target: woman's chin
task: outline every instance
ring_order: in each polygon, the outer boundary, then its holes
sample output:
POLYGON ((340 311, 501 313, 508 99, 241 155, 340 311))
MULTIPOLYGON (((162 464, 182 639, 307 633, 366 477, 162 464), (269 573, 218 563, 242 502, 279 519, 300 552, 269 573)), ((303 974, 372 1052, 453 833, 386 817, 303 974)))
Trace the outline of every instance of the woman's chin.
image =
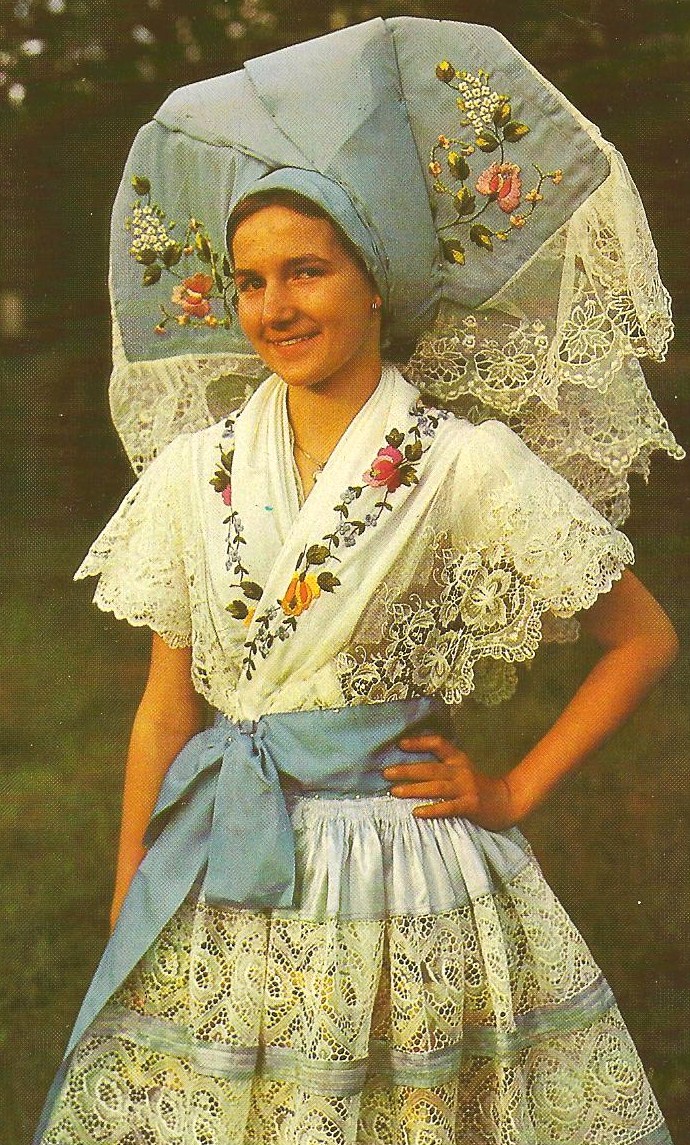
POLYGON ((316 384, 324 378, 329 372, 322 361, 322 357, 315 344, 319 341, 318 337, 302 342, 266 347, 262 356, 269 367, 289 384, 300 385, 316 384))
POLYGON ((332 372, 327 365, 320 361, 310 360, 287 360, 283 357, 272 356, 268 363, 272 369, 288 386, 312 388, 318 386, 329 378, 332 372))

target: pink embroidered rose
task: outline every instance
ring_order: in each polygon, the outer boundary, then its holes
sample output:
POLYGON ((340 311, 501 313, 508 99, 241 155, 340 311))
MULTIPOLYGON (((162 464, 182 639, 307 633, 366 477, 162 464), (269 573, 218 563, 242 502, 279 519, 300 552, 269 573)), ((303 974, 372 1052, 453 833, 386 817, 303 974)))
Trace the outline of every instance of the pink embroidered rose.
POLYGON ((371 465, 370 469, 363 474, 363 479, 366 484, 372 487, 379 488, 385 487, 389 492, 395 491, 402 483, 402 475, 400 469, 404 459, 401 451, 391 445, 387 446, 379 450, 376 458, 371 465))
POLYGON ((172 301, 181 307, 185 314, 198 318, 205 318, 210 314, 211 306, 208 296, 213 288, 214 282, 211 276, 199 272, 181 281, 182 282, 172 290, 172 301))
POLYGON ((232 496, 231 485, 228 483, 222 490, 221 494, 223 502, 226 506, 231 507, 232 503, 232 496))
POLYGON ((500 208, 506 213, 512 213, 521 201, 522 183, 520 172, 520 167, 512 163, 492 163, 479 177, 476 184, 477 191, 484 195, 494 195, 500 208))

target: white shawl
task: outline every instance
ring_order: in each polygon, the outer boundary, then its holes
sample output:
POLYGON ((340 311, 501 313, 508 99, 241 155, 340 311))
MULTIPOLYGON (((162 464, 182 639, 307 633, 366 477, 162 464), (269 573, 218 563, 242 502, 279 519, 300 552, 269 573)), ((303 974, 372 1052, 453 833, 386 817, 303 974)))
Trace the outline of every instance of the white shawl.
POLYGON ((547 610, 564 617, 590 605, 632 559, 630 544, 563 480, 546 467, 500 422, 475 425, 421 405, 418 393, 393 367, 385 367, 378 387, 347 428, 301 508, 284 383, 274 375, 263 384, 240 413, 210 429, 175 440, 148 469, 89 552, 76 576, 101 575, 95 602, 136 624, 148 624, 172 645, 192 643, 195 686, 231 718, 253 718, 271 712, 438 694, 455 703, 488 677, 492 700, 506 692, 505 665, 513 687, 514 662, 533 656, 542 635, 541 615, 547 610))

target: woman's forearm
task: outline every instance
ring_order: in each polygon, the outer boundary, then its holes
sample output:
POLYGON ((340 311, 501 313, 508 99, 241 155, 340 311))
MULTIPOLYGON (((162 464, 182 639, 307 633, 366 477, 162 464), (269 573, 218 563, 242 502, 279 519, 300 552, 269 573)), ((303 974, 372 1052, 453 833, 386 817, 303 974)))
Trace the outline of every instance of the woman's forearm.
POLYGON ((164 775, 175 757, 202 725, 202 703, 192 688, 189 672, 189 649, 169 650, 157 636, 154 640, 149 678, 134 721, 126 760, 121 823, 113 900, 110 925, 114 924, 133 877, 144 855, 143 836, 155 804, 164 775))
POLYGON ((522 818, 542 802, 551 790, 566 774, 575 769, 593 752, 630 716, 653 685, 669 667, 675 655, 675 642, 670 636, 662 640, 641 637, 607 650, 597 662, 560 715, 542 738, 504 778, 518 819, 522 818))
POLYGON ((167 726, 140 709, 134 721, 126 763, 114 897, 121 903, 137 868, 145 853, 142 839, 156 801, 163 777, 174 758, 199 728, 196 724, 175 723, 167 726))

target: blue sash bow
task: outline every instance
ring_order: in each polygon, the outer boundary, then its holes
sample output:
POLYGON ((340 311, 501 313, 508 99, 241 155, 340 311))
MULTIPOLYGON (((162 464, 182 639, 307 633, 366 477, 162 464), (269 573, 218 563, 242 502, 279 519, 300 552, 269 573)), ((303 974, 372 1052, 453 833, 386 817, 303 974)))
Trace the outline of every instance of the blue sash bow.
POLYGON ((82 1004, 59 1072, 50 1091, 33 1145, 39 1145, 75 1046, 107 1002, 138 963, 196 884, 208 902, 254 909, 291 908, 295 901, 295 846, 285 792, 322 792, 333 796, 387 791, 381 769, 409 758, 396 744, 401 735, 436 713, 439 702, 429 698, 343 708, 271 714, 252 721, 233 722, 220 714, 212 727, 194 736, 172 763, 166 775, 144 839, 148 851, 133 880, 113 932, 82 1004))

